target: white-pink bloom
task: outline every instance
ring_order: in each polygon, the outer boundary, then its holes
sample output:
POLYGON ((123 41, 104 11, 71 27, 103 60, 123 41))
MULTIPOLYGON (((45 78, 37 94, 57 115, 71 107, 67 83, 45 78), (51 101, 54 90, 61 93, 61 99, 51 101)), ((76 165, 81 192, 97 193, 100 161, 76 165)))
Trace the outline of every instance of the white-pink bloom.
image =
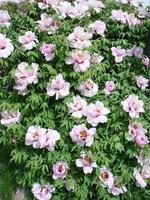
POLYGON ((56 96, 56 100, 61 99, 59 98, 63 98, 68 95, 69 95, 70 83, 65 81, 62 75, 60 74, 58 74, 55 79, 52 79, 51 83, 48 83, 46 90, 47 88, 47 94, 50 96, 54 96, 54 95, 56 96))
POLYGON ((143 51, 143 48, 142 48, 138 46, 135 46, 131 49, 132 51, 133 56, 140 58, 142 57, 144 49, 143 51))
POLYGON ((38 4, 39 8, 43 9, 50 8, 48 7, 53 8, 54 8, 58 5, 59 1, 60 0, 41 0, 38 4))
POLYGON ((138 11, 138 17, 143 19, 150 16, 149 11, 148 13, 148 9, 147 11, 144 7, 140 7, 138 11))
POLYGON ((150 66, 150 59, 148 57, 144 57, 142 61, 145 66, 150 66))
POLYGON ((93 168, 97 168, 97 165, 95 161, 93 161, 91 156, 90 153, 81 152, 80 157, 80 159, 76 159, 75 163, 77 167, 82 167, 85 174, 91 173, 89 174, 91 174, 93 170, 93 168))
POLYGON ((140 152, 140 153, 135 156, 136 157, 138 162, 142 167, 145 166, 150 166, 150 156, 149 152, 148 155, 146 151, 145 153, 142 149, 140 152))
POLYGON ((0 10, 0 27, 2 25, 3 27, 3 25, 8 27, 10 24, 11 17, 10 16, 7 10, 0 10))
POLYGON ((126 50, 121 48, 120 46, 116 47, 113 47, 111 48, 112 54, 115 58, 115 62, 118 63, 122 62, 123 59, 126 55, 126 50))
POLYGON ((132 122, 134 123, 130 124, 128 128, 129 128, 129 136, 128 140, 131 141, 129 140, 134 141, 137 135, 145 135, 147 132, 147 130, 143 128, 142 124, 137 122, 132 122))
POLYGON ((128 112, 130 117, 133 118, 138 118, 140 113, 144 112, 144 107, 143 109, 144 104, 142 100, 139 100, 138 96, 137 96, 133 94, 131 95, 129 95, 129 97, 123 101, 121 103, 122 106, 124 111, 128 112))
POLYGON ((111 20, 112 19, 114 21, 119 21, 123 23, 126 23, 126 18, 125 20, 124 12, 120 9, 118 10, 112 10, 111 20))
POLYGON ((38 183, 34 183, 32 187, 32 190, 31 190, 34 196, 37 200, 50 200, 52 196, 52 192, 56 191, 54 190, 56 189, 52 186, 54 185, 49 184, 49 183, 42 185, 38 183))
POLYGON ((1 112, 1 121, 0 121, 2 125, 7 126, 18 123, 21 121, 21 113, 18 111, 5 111, 7 110, 1 112))
POLYGON ((18 41, 21 43, 25 50, 30 50, 34 48, 35 46, 36 48, 36 44, 40 41, 38 41, 37 36, 34 35, 36 34, 30 31, 27 31, 24 35, 20 36, 19 35, 18 41))
POLYGON ((143 126, 139 123, 135 122, 130 125, 129 126, 129 137, 128 139, 136 143, 138 146, 143 147, 149 143, 148 137, 146 136, 147 130, 143 128, 143 126))
POLYGON ((59 134, 56 130, 48 129, 46 134, 45 137, 46 140, 42 140, 42 141, 39 140, 43 148, 45 148, 49 150, 49 151, 53 151, 55 147, 57 141, 60 140, 60 132, 59 134), (41 143, 44 142, 43 144, 41 143))
POLYGON ((45 13, 41 14, 41 20, 39 20, 37 21, 40 33, 41 32, 48 32, 46 33, 50 34, 58 29, 60 25, 58 21, 53 19, 52 17, 45 13))
POLYGON ((66 177, 68 173, 68 168, 69 168, 66 162, 62 161, 60 161, 58 162, 53 165, 53 179, 56 179, 54 180, 58 179, 62 179, 66 178, 66 177))
POLYGON ((87 103, 84 99, 79 96, 74 96, 73 99, 73 101, 67 104, 69 112, 70 114, 71 112, 72 116, 76 117, 77 118, 81 118, 84 114, 86 109, 87 103))
POLYGON ((72 14, 70 16, 73 18, 79 18, 79 19, 85 16, 85 15, 88 16, 90 15, 89 10, 89 6, 87 1, 83 1, 79 2, 75 1, 74 4, 74 9, 72 10, 72 14))
POLYGON ((100 1, 98 0, 89 0, 87 1, 89 8, 89 10, 94 10, 98 13, 100 13, 101 12, 103 8, 105 8, 104 4, 100 1))
POLYGON ((138 87, 142 89, 143 90, 147 87, 149 86, 149 80, 145 78, 141 75, 139 76, 135 76, 136 82, 138 87))
POLYGON ((89 47, 91 44, 90 40, 88 40, 92 38, 92 34, 90 33, 85 32, 83 27, 78 26, 78 27, 75 28, 73 33, 71 33, 68 37, 69 43, 70 41, 70 46, 74 48, 78 48, 81 49, 89 47))
POLYGON ((87 107, 86 112, 85 110, 85 115, 87 118, 88 124, 89 122, 92 126, 96 126, 100 123, 105 123, 107 122, 107 118, 106 115, 110 113, 110 110, 106 108, 102 102, 98 101, 97 100, 95 104, 93 103, 89 104, 87 107))
POLYGON ((99 20, 96 21, 92 23, 91 23, 89 27, 93 35, 94 34, 101 35, 102 37, 106 36, 104 34, 106 30, 106 25, 103 21, 99 20))
POLYGON ((104 165, 101 169, 100 167, 100 171, 99 178, 101 182, 101 184, 103 187, 112 188, 114 184, 114 179, 113 174, 109 171, 111 170, 107 169, 104 165))
POLYGON ((19 64, 16 70, 14 78, 15 80, 16 86, 15 84, 14 89, 18 90, 18 94, 26 95, 27 91, 27 86, 30 84, 36 84, 38 81, 38 77, 37 79, 38 73, 38 66, 39 68, 38 64, 34 63, 33 62, 30 66, 28 63, 24 62, 23 62, 19 64))
POLYGON ((34 149, 35 148, 43 148, 43 144, 45 140, 46 143, 46 139, 45 135, 47 131, 45 128, 41 128, 40 126, 30 126, 27 131, 25 139, 25 145, 29 146, 32 145, 34 149))
POLYGON ((126 22, 129 26, 130 27, 132 25, 137 25, 141 23, 141 21, 137 18, 136 18, 134 13, 130 13, 130 15, 128 12, 124 12, 124 14, 126 22))
POLYGON ((87 97, 91 97, 97 94, 98 90, 98 85, 91 80, 92 79, 87 79, 86 81, 82 82, 81 83, 77 88, 81 94, 82 95, 87 97))
POLYGON ((145 188, 146 187, 148 182, 150 179, 150 167, 148 166, 143 166, 142 169, 134 169, 133 176, 134 176, 136 180, 136 184, 138 187, 145 188))
POLYGON ((135 138, 135 142, 138 146, 143 147, 149 143, 148 137, 144 134, 138 134, 135 138))
POLYGON ((97 64, 101 63, 101 61, 105 58, 103 56, 99 55, 96 53, 94 53, 91 57, 90 61, 91 61, 92 64, 97 64))
POLYGON ((79 125, 75 125, 70 132, 70 134, 72 141, 81 146, 88 146, 88 147, 92 145, 94 140, 93 136, 96 132, 96 129, 95 128, 87 129, 85 125, 86 124, 81 124, 79 125))
POLYGON ((105 87, 104 91, 106 95, 108 95, 113 91, 116 89, 116 85, 115 85, 114 81, 106 81, 105 83, 105 87))
POLYGON ((58 11, 59 16, 63 17, 61 18, 66 18, 68 16, 70 16, 70 18, 75 11, 74 12, 74 8, 71 3, 66 1, 61 1, 63 2, 60 2, 56 8, 57 13, 58 11))
POLYGON ((13 44, 12 44, 10 39, 6 38, 6 36, 0 33, 0 58, 6 58, 11 55, 12 51, 13 53, 14 48, 13 44))
POLYGON ((126 51, 126 55, 130 57, 135 56, 133 57, 141 58, 143 54, 143 50, 144 52, 143 48, 142 48, 138 46, 134 46, 130 49, 127 49, 126 51))
POLYGON ((127 188, 123 185, 122 185, 119 183, 118 182, 117 177, 114 177, 115 181, 114 179, 114 184, 112 188, 108 188, 108 192, 114 195, 115 196, 117 196, 126 192, 127 192, 127 188))
POLYGON ((44 43, 40 49, 40 50, 44 56, 47 62, 48 61, 53 60, 55 56, 55 51, 54 53, 56 46, 55 44, 48 43, 44 43))
POLYGON ((73 67, 75 71, 80 72, 85 72, 90 66, 90 54, 86 51, 78 50, 74 50, 76 51, 72 51, 67 59, 65 60, 66 64, 69 64, 67 65, 73 64, 73 67))

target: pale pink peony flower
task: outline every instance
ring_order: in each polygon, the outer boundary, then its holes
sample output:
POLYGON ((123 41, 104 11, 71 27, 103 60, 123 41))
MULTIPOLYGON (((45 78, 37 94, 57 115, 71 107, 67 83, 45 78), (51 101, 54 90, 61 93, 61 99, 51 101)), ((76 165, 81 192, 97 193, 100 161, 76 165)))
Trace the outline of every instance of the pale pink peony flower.
POLYGON ((144 107, 143 109, 144 104, 142 100, 139 100, 138 96, 137 96, 133 94, 131 95, 129 95, 129 97, 123 101, 121 103, 122 106, 124 111, 129 112, 129 116, 132 118, 137 118, 139 117, 139 113, 145 112, 144 111, 144 107))
POLYGON ((148 11, 148 9, 147 11, 144 7, 140 7, 138 10, 138 17, 143 19, 150 16, 150 15, 148 11))
POLYGON ((116 89, 116 85, 115 85, 114 81, 106 81, 105 84, 105 90, 104 88, 105 95, 108 95, 116 89))
POLYGON ((128 128, 129 128, 129 136, 128 140, 131 141, 129 140, 134 141, 137 135, 145 135, 147 132, 147 130, 143 128, 142 124, 137 122, 132 122, 134 123, 130 124, 128 128))
POLYGON ((42 13, 44 14, 41 14, 41 20, 39 20, 37 21, 40 33, 41 32, 47 32, 48 34, 52 34, 54 32, 58 29, 60 25, 58 21, 56 20, 55 20, 47 14, 46 13, 42 13))
POLYGON ((91 61, 92 64, 97 64, 101 63, 104 58, 103 56, 99 55, 96 53, 94 53, 91 57, 90 61, 91 61))
POLYGON ((74 71, 81 72, 85 72, 90 66, 90 54, 86 51, 78 50, 74 50, 76 51, 72 51, 67 59, 65 60, 66 64, 69 64, 67 65, 73 64, 74 71))
POLYGON ((131 57, 132 56, 139 58, 141 58, 143 54, 143 48, 142 48, 138 46, 134 46, 130 49, 127 49, 126 51, 127 55, 131 57))
POLYGON ((99 178, 101 182, 101 184, 103 187, 112 188, 114 184, 114 179, 113 175, 109 170, 109 168, 108 170, 105 166, 101 168, 100 169, 100 173, 99 178))
POLYGON ((115 196, 117 196, 126 192, 127 192, 127 188, 119 183, 118 182, 117 177, 114 177, 114 184, 112 188, 108 188, 108 192, 114 195, 115 196))
POLYGON ((47 131, 45 128, 41 128, 40 126, 30 126, 27 131, 25 139, 25 145, 29 146, 32 145, 34 149, 35 148, 43 148, 43 143, 46 143, 46 139, 45 135, 47 131))
POLYGON ((16 70, 14 78, 15 80, 16 86, 15 84, 14 89, 18 90, 18 94, 26 95, 27 91, 27 86, 30 84, 36 84, 38 81, 37 77, 38 75, 38 66, 39 68, 38 64, 34 63, 33 62, 30 66, 28 63, 24 62, 23 62, 19 64, 16 70))
POLYGON ((87 129, 85 125, 86 124, 81 124, 79 125, 75 125, 70 132, 70 134, 72 141, 76 143, 81 146, 88 146, 88 147, 92 145, 94 138, 93 140, 93 136, 96 132, 96 129, 95 128, 87 129))
POLYGON ((56 46, 55 44, 48 43, 44 43, 40 49, 40 50, 44 56, 47 62, 48 61, 53 60, 55 56, 55 53, 54 53, 56 46))
POLYGON ((66 162, 60 161, 58 162, 57 163, 53 165, 53 179, 56 179, 54 180, 58 179, 62 179, 66 178, 66 177, 68 173, 68 166, 66 162))
POLYGON ((92 34, 90 33, 85 32, 83 27, 78 26, 78 27, 75 28, 73 33, 71 33, 68 37, 69 43, 70 41, 70 46, 74 48, 78 48, 81 49, 89 47, 91 44, 90 40, 88 40, 92 38, 92 34))
POLYGON ((74 96, 73 99, 73 101, 67 104, 69 111, 70 114, 71 112, 72 116, 73 116, 77 118, 81 118, 84 114, 86 109, 87 103, 84 99, 79 96, 74 96))
POLYGON ((142 169, 134 169, 133 176, 134 176, 136 180, 136 184, 138 187, 145 188, 146 187, 148 182, 150 179, 150 166, 143 166, 142 169))
POLYGON ((84 82, 80 82, 82 83, 76 88, 80 91, 81 95, 88 97, 91 97, 96 95, 98 91, 98 85, 91 80, 92 79, 88 79, 84 82))
POLYGON ((57 141, 60 140, 60 135, 56 130, 48 129, 46 135, 45 134, 45 139, 40 141, 41 140, 39 140, 41 144, 42 147, 48 149, 49 151, 53 151, 55 147, 57 141))
POLYGON ((103 8, 105 8, 104 4, 100 1, 98 0, 88 0, 88 2, 89 10, 93 10, 97 12, 95 13, 100 13, 101 12, 103 8))
POLYGON ((39 8, 42 9, 50 8, 54 8, 58 5, 59 1, 60 0, 41 0, 38 4, 39 8))
POLYGON ((144 50, 142 50, 144 49, 138 46, 134 46, 132 49, 132 52, 133 56, 140 58, 142 57, 143 53, 144 50))
POLYGON ((60 17, 61 15, 62 18, 66 18, 68 16, 72 17, 74 12, 75 12, 74 8, 71 3, 66 1, 61 1, 63 2, 60 2, 56 8, 56 10, 60 17))
POLYGON ((8 27, 10 24, 11 17, 10 16, 7 10, 0 10, 0 27, 2 25, 3 27, 3 25, 8 27))
POLYGON ((111 20, 112 19, 114 21, 119 21, 125 24, 126 22, 126 21, 123 10, 119 9, 120 10, 112 10, 111 20))
POLYGON ((90 153, 81 152, 80 157, 80 159, 76 159, 75 163, 77 167, 82 167, 85 174, 91 173, 89 174, 91 174, 93 170, 93 168, 97 168, 97 166, 96 162, 92 160, 90 153))
POLYGON ((10 39, 6 38, 6 36, 0 33, 0 58, 6 58, 11 55, 12 51, 13 53, 14 48, 13 44, 12 44, 10 39))
POLYGON ((112 54, 115 58, 115 62, 118 63, 122 62, 124 57, 126 56, 126 50, 121 48, 120 46, 116 47, 113 47, 111 48, 112 54))
POLYGON ((89 104, 87 107, 86 112, 85 110, 85 115, 87 118, 88 124, 89 122, 92 126, 96 126, 100 123, 105 123, 107 122, 107 118, 106 115, 110 113, 110 110, 103 106, 105 105, 101 102, 100 101, 96 101, 95 105, 94 103, 89 104))
POLYGON ((148 57, 144 57, 142 61, 144 65, 148 67, 149 65, 150 67, 150 59, 148 57))
POLYGON ((136 82, 138 87, 142 89, 143 90, 147 87, 149 86, 149 80, 145 78, 141 75, 139 76, 135 76, 136 82))
POLYGON ((93 35, 94 34, 101 35, 102 37, 106 36, 104 34, 106 30, 106 25, 103 21, 99 20, 98 20, 93 23, 91 23, 89 27, 93 35))
POLYGON ((140 134, 135 137, 135 142, 138 146, 143 147, 149 143, 149 141, 147 136, 143 134, 140 134))
POLYGON ((131 25, 137 25, 141 23, 141 21, 137 18, 136 18, 134 13, 123 12, 120 8, 119 10, 112 10, 112 13, 111 18, 113 21, 117 21, 122 23, 124 24, 128 24, 130 28, 131 25))
POLYGON ((63 98, 68 95, 69 95, 70 83, 65 81, 62 75, 60 74, 58 74, 54 80, 53 78, 50 84, 49 82, 47 86, 46 90, 47 88, 47 93, 49 96, 53 96, 56 95, 56 100, 63 98))
POLYGON ((83 1, 79 2, 75 1, 74 4, 74 9, 72 9, 72 15, 71 13, 70 17, 75 18, 79 18, 79 19, 85 16, 89 16, 90 15, 89 10, 89 6, 87 1, 83 1))
POLYGON ((140 153, 135 156, 136 157, 138 162, 142 167, 145 166, 150 166, 150 154, 148 153, 147 155, 147 151, 145 155, 145 151, 141 150, 140 153))
POLYGON ((145 135, 147 132, 147 130, 143 128, 143 126, 139 123, 135 122, 130 125, 129 126, 129 137, 128 139, 136 143, 138 146, 143 147, 149 143, 148 137, 145 135))
POLYGON ((34 183, 32 187, 32 190, 31 190, 34 196, 37 200, 50 200, 52 196, 52 192, 56 191, 54 190, 56 189, 52 186, 54 185, 48 184, 50 183, 43 185, 42 185, 38 183, 34 183))
POLYGON ((27 31, 24 35, 20 36, 19 37, 18 41, 21 43, 25 50, 30 50, 34 48, 35 46, 36 48, 36 44, 39 42, 37 38, 33 32, 29 31, 27 31))
POLYGON ((130 13, 130 15, 128 12, 124 12, 124 14, 126 22, 129 26, 130 27, 132 25, 137 25, 141 23, 141 21, 137 18, 136 18, 134 13, 130 13))
POLYGON ((21 121, 21 113, 18 111, 5 111, 7 110, 1 112, 1 124, 5 126, 7 126, 18 123, 21 121))

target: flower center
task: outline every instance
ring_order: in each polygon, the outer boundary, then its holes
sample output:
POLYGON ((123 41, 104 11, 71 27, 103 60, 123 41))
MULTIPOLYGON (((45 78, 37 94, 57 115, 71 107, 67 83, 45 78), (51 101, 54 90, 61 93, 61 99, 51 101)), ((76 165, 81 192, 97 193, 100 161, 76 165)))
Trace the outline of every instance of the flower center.
POLYGON ((46 192, 47 190, 47 189, 44 185, 42 188, 41 186, 41 191, 39 192, 43 193, 41 192, 46 192))
POLYGON ((81 131, 80 134, 80 138, 83 140, 87 138, 87 132, 85 131, 81 131))
POLYGON ((58 168, 58 170, 60 173, 64 171, 65 169, 64 165, 60 165, 58 168))
POLYGON ((36 131, 34 134, 33 132, 33 137, 34 141, 37 141, 39 137, 39 135, 36 131))
POLYGON ((88 81, 85 82, 85 87, 88 91, 89 90, 93 89, 94 86, 92 82, 88 81))
POLYGON ((85 161, 89 163, 93 162, 92 161, 91 157, 87 155, 82 159, 85 161))
POLYGON ((107 172, 103 172, 101 175, 101 176, 103 179, 107 179, 109 177, 107 172))

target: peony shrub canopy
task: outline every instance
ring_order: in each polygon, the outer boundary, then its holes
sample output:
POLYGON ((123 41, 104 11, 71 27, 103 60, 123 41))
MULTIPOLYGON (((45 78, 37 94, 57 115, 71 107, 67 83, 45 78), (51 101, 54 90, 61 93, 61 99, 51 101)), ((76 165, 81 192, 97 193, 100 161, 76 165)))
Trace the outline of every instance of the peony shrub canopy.
POLYGON ((133 0, 120 2, 116 1, 82 0, 69 1, 57 0, 26 1, 20 0, 3 1, 0 4, 0 110, 1 114, 0 127, 0 144, 11 149, 11 161, 16 165, 14 173, 17 184, 24 188, 27 194, 26 199, 53 200, 79 199, 104 200, 134 199, 138 200, 150 198, 150 148, 149 143, 150 137, 149 133, 150 127, 150 105, 149 101, 150 59, 144 53, 146 37, 150 26, 150 9, 135 5, 133 0))

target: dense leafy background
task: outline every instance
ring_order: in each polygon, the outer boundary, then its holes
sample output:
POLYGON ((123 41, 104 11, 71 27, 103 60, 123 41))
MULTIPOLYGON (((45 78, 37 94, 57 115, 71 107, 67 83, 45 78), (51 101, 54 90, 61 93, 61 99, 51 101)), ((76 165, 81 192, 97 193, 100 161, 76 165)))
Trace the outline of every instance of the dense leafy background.
MULTIPOLYGON (((90 17, 86 16, 82 20, 69 18, 61 20, 61 25, 56 34, 50 36, 45 33, 39 33, 37 27, 36 21, 40 19, 41 11, 36 4, 23 4, 17 5, 11 4, 4 6, 10 13, 12 19, 10 28, 0 28, 0 32, 5 33, 12 41, 15 47, 14 51, 8 59, 0 59, 0 65, 5 70, 1 73, 0 82, 0 104, 2 109, 19 109, 22 114, 22 118, 21 123, 8 127, 0 126, 0 143, 6 147, 11 148, 11 161, 15 163, 16 167, 14 171, 17 183, 25 188, 29 191, 29 197, 26 199, 33 199, 32 194, 30 198, 30 190, 33 183, 44 180, 54 184, 57 190, 53 195, 53 200, 79 199, 83 200, 90 199, 103 200, 129 199, 133 200, 150 199, 150 191, 149 187, 142 189, 137 188, 134 179, 132 175, 133 169, 137 164, 134 154, 139 152, 139 148, 132 143, 126 140, 126 134, 128 130, 129 119, 128 114, 123 111, 120 103, 131 94, 137 94, 140 99, 144 101, 145 112, 138 119, 148 131, 150 127, 149 89, 140 90, 136 85, 134 74, 150 78, 150 70, 143 65, 141 59, 137 58, 130 58, 126 57, 121 64, 116 64, 111 54, 110 47, 119 45, 125 48, 129 48, 136 44, 144 48, 147 31, 150 26, 150 19, 144 20, 142 24, 137 26, 129 27, 120 23, 112 22, 110 18, 112 9, 117 9, 121 8, 133 12, 134 7, 113 2, 104 2, 106 7, 101 14, 91 13, 90 17), (91 77, 99 86, 99 91, 97 95, 86 99, 88 103, 98 100, 102 101, 111 111, 106 124, 98 126, 94 144, 89 148, 93 155, 99 166, 106 165, 116 175, 120 177, 120 181, 127 186, 128 192, 118 197, 114 197, 108 193, 106 189, 101 186, 98 177, 98 169, 93 171, 92 175, 84 175, 82 169, 77 169, 74 163, 84 148, 76 145, 70 139, 69 132, 74 125, 84 123, 89 127, 85 119, 77 119, 68 115, 68 110, 66 104, 77 92, 72 87, 70 95, 62 100, 56 101, 53 97, 49 97, 46 93, 46 86, 49 79, 54 77, 59 73, 63 74, 66 80, 71 83, 71 86, 75 86, 83 80, 91 77), (92 41, 92 45, 89 49, 90 52, 94 52, 104 56, 104 60, 101 64, 95 65, 88 70, 83 74, 73 71, 72 67, 65 64, 65 60, 70 50, 69 44, 66 38, 78 24, 87 28, 89 24, 98 19, 103 20, 107 26, 106 37, 102 38, 95 36, 92 41), (61 134, 61 139, 57 144, 55 151, 51 152, 41 149, 37 150, 24 145, 26 131, 29 126, 38 124, 46 128, 57 129, 61 134), (39 64, 39 80, 38 84, 29 86, 29 93, 25 96, 21 96, 13 89, 14 83, 13 75, 18 64, 23 61, 30 62, 35 62, 39 64), (76 184, 73 192, 67 192, 64 186, 64 180, 52 181, 52 164, 60 160, 66 160, 69 166, 69 174, 66 179, 71 182, 75 181, 76 184), (18 42, 18 37, 28 30, 35 32, 40 42, 35 49, 25 52, 18 42), (56 56, 53 61, 47 62, 41 54, 39 48, 43 42, 51 42, 57 45, 56 56), (110 96, 105 96, 103 91, 104 85, 106 80, 113 80, 117 83, 117 88, 110 96), (131 62, 131 68, 127 65, 131 62)), ((46 12, 58 17, 51 9, 47 9, 46 12)), ((144 151, 150 151, 149 144, 144 151)))

